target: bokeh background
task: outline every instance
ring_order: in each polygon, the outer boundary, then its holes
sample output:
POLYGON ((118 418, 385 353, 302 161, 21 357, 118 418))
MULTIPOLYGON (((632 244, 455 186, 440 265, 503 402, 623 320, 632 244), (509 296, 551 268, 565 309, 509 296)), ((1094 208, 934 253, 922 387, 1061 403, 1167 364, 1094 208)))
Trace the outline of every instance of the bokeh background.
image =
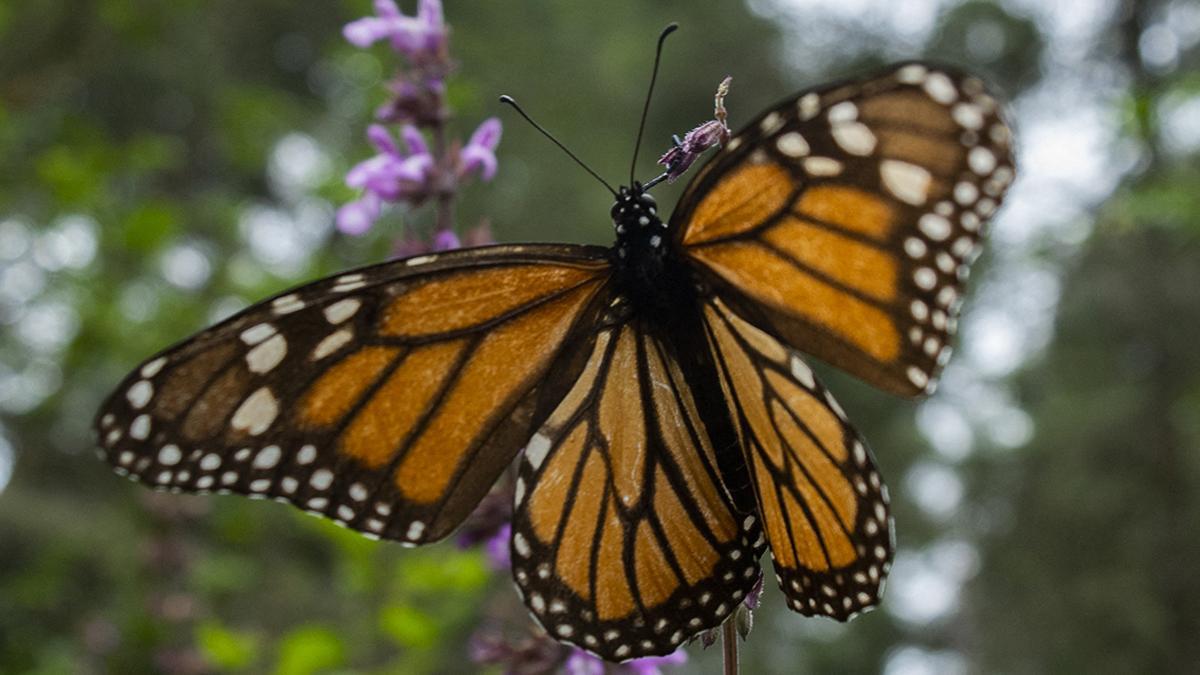
MULTIPOLYGON (((956 63, 983 75, 1009 96, 1019 149, 1018 177, 975 276, 955 357, 936 396, 921 402, 900 401, 826 369, 825 378, 871 443, 893 490, 899 550, 882 609, 846 625, 790 614, 769 585, 743 656, 745 673, 1194 672, 1200 665, 1200 64, 1200 4, 1181 0, 915 0, 750 0, 746 2, 446 2, 459 69, 449 91, 462 135, 487 114, 506 120, 497 179, 469 189, 457 212, 461 229, 489 218, 498 239, 608 243, 608 194, 494 99, 510 92, 602 173, 616 181, 626 171, 655 35, 671 19, 684 28, 670 41, 647 134, 647 157, 710 114, 712 88, 727 73, 735 78, 728 103, 733 127, 799 87, 916 56, 956 63)), ((266 294, 337 270, 382 259, 402 228, 429 229, 427 212, 394 213, 363 238, 335 234, 332 211, 355 195, 340 182, 347 168, 372 153, 362 134, 395 61, 387 49, 355 50, 340 37, 343 24, 370 11, 369 1, 24 0, 0 3, 0 667, 5 673, 268 672, 434 673, 471 669, 465 644, 487 614, 511 610, 516 598, 505 575, 490 571, 481 553, 442 545, 415 550, 374 543, 278 504, 154 494, 115 476, 93 456, 88 424, 103 395, 141 358, 266 294)), ((719 672, 719 650, 692 647, 689 671, 719 672)))

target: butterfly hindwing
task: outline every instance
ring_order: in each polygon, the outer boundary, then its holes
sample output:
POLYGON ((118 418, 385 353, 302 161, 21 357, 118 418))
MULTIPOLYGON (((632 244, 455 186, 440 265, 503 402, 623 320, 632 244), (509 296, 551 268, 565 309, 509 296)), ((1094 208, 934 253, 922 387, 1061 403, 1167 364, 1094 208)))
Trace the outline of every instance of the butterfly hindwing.
POLYGON ((801 94, 768 111, 732 138, 692 181, 672 219, 672 226, 686 254, 731 305, 776 336, 883 389, 911 396, 931 389, 948 357, 969 267, 979 254, 981 232, 1014 177, 1009 129, 999 115, 998 105, 978 79, 913 62, 867 80, 838 84, 801 94))
POLYGON ((677 361, 660 341, 643 333, 633 322, 607 327, 597 335, 589 359, 569 393, 527 447, 518 477, 512 541, 513 574, 527 606, 549 634, 614 661, 670 653, 692 635, 715 627, 728 618, 759 578, 758 558, 765 544, 756 516, 736 513, 721 479, 716 455, 677 361))
POLYGON ((805 615, 820 615, 845 620, 877 604, 894 553, 892 526, 887 493, 867 447, 847 421, 840 407, 799 356, 731 311, 719 300, 712 300, 704 311, 709 340, 718 360, 722 387, 741 433, 741 445, 749 467, 778 580, 791 608, 805 615))
POLYGON ((604 249, 567 246, 497 246, 386 263, 315 282, 252 307, 145 362, 125 380, 97 414, 96 428, 105 456, 120 472, 158 488, 191 492, 225 491, 289 502, 371 535, 414 544, 443 538, 470 512, 574 378, 561 357, 576 335, 588 332, 609 273, 604 249))

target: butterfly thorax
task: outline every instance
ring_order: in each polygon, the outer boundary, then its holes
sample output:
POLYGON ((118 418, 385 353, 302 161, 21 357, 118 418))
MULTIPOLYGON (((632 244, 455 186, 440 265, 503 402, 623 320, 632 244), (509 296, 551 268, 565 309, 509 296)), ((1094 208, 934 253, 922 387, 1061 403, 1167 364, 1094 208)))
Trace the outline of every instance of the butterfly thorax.
POLYGON ((616 280, 622 292, 636 309, 657 314, 676 311, 682 299, 678 295, 690 287, 685 268, 671 252, 667 226, 657 214, 657 205, 653 197, 636 182, 633 188, 622 187, 611 211, 617 238, 612 249, 616 280))

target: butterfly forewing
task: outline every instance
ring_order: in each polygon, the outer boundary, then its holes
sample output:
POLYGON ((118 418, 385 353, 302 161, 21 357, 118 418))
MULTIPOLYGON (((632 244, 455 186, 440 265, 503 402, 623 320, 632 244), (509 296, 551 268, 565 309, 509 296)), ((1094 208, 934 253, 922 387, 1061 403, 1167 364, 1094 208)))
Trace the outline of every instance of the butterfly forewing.
POLYGON ((591 330, 608 271, 604 249, 563 246, 500 246, 397 261, 319 281, 261 303, 144 363, 122 383, 98 414, 96 426, 106 458, 121 472, 156 487, 191 492, 225 491, 283 500, 374 536, 416 544, 444 537, 468 514, 573 380, 566 346, 591 330))
POLYGON ((866 445, 846 419, 840 407, 797 354, 729 310, 719 299, 705 309, 707 331, 721 371, 722 387, 741 432, 742 448, 749 466, 778 581, 792 609, 807 615, 821 615, 844 620, 876 605, 893 556, 892 526, 887 493, 866 445))
POLYGON ((889 391, 911 395, 931 390, 948 357, 969 267, 979 253, 982 227, 997 207, 1014 175, 1009 133, 996 104, 978 79, 911 62, 868 80, 837 85, 801 94, 768 111, 735 136, 692 182, 671 222, 681 246, 729 304, 786 342, 889 391))
POLYGON ((669 653, 687 639, 726 620, 759 578, 758 558, 765 544, 756 516, 736 513, 720 476, 716 454, 677 361, 665 346, 630 323, 608 327, 597 335, 590 358, 570 392, 529 444, 519 469, 512 540, 513 574, 529 609, 549 634, 615 661, 669 653))

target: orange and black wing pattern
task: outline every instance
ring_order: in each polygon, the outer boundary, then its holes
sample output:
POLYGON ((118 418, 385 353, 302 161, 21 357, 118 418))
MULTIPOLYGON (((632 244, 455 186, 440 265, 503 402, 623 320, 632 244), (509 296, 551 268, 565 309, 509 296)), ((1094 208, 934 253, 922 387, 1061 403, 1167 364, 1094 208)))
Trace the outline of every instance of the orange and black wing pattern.
POLYGON ((721 296, 741 313, 786 342, 886 390, 908 396, 930 391, 948 358, 969 267, 979 254, 982 231, 1014 177, 1009 129, 980 80, 922 63, 908 63, 866 80, 833 85, 799 95, 768 111, 734 137, 692 181, 671 222, 679 245, 721 296))
POLYGON ((779 583, 791 608, 805 615, 822 615, 845 621, 877 604, 894 554, 893 533, 887 492, 869 451, 829 392, 816 380, 811 369, 795 353, 730 310, 720 299, 714 299, 705 306, 705 327, 717 361, 722 388, 740 436, 779 583))
POLYGON ((156 488, 197 493, 229 492, 284 501, 367 534, 415 545, 445 537, 466 517, 573 382, 570 344, 591 333, 607 292, 609 272, 605 248, 538 245, 471 249, 390 262, 322 280, 264 301, 142 364, 119 387, 99 411, 95 424, 103 454, 117 471, 156 488))
POLYGON ((527 606, 549 634, 613 661, 670 653, 689 638, 726 620, 759 579, 758 558, 765 544, 756 516, 737 513, 721 478, 716 454, 676 357, 661 342, 630 323, 616 323, 598 332, 588 359, 570 391, 526 448, 518 475, 512 541, 513 574, 527 606))

